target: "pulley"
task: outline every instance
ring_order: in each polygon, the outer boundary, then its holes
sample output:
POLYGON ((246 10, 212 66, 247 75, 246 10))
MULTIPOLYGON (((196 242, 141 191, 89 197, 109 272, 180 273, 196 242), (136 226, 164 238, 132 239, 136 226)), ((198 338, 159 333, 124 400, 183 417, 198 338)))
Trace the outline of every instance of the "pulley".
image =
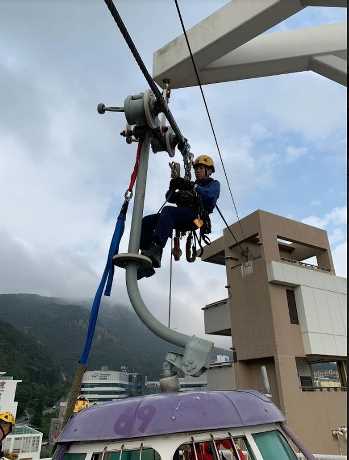
POLYGON ((151 90, 147 90, 143 93, 140 93, 136 95, 126 97, 124 104, 124 110, 126 119, 129 125, 147 126, 152 129, 156 129, 160 126, 160 122, 158 117, 159 111, 157 107, 157 103, 156 99, 154 95, 151 90))
POLYGON ((161 152, 162 151, 166 151, 171 158, 175 155, 175 149, 178 142, 177 141, 176 136, 171 127, 165 127, 165 130, 159 130, 152 138, 151 142, 151 146, 153 153, 161 152))

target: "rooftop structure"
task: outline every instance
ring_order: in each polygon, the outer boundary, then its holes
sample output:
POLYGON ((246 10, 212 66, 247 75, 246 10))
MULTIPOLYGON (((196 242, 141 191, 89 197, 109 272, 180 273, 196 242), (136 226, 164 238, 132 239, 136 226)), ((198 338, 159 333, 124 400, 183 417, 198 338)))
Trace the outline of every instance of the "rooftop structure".
POLYGON ((15 396, 17 384, 22 382, 22 380, 15 380, 12 376, 8 376, 5 372, 0 372, 0 411, 8 411, 12 413, 16 418, 18 404, 15 400, 15 396))
POLYGON ((33 428, 26 426, 15 426, 13 432, 4 439, 2 448, 5 453, 16 454, 18 460, 24 459, 31 460, 40 460, 40 455, 42 443, 42 438, 43 434, 33 428))
POLYGON ((127 397, 129 394, 129 388, 130 386, 128 373, 125 371, 111 371, 106 369, 102 370, 86 371, 83 376, 81 390, 81 394, 87 398, 92 403, 99 403, 127 397))
POLYGON ((347 382, 346 359, 347 326, 346 315, 346 300, 347 294, 346 279, 336 276, 327 234, 324 230, 259 210, 241 220, 241 226, 237 223, 229 226, 239 241, 239 246, 233 239, 229 231, 225 230, 223 236, 206 247, 202 259, 207 262, 224 265, 226 269, 229 298, 204 306, 206 334, 231 335, 235 354, 233 372, 227 369, 226 380, 230 379, 231 388, 252 388, 265 393, 271 393, 273 400, 286 416, 288 422, 314 453, 338 453, 338 445, 332 435, 332 430, 339 426, 346 426, 346 396, 347 382), (247 262, 241 253, 241 248, 250 255, 247 262), (327 386, 324 374, 329 377, 327 386))

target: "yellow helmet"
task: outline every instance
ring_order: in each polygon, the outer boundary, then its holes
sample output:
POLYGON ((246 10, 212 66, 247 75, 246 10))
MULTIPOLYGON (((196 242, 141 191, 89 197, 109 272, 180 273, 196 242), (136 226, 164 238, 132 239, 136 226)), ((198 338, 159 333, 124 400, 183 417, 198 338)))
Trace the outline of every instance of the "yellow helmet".
POLYGON ((15 418, 11 412, 7 411, 3 411, 1 412, 0 413, 0 421, 3 421, 11 424, 12 425, 16 424, 15 423, 15 418))
POLYGON ((214 163, 211 157, 207 155, 200 155, 194 160, 193 164, 194 168, 199 165, 205 166, 212 169, 212 172, 215 172, 214 163))
POLYGON ((89 402, 85 397, 81 396, 79 396, 76 401, 73 411, 75 413, 77 413, 84 409, 89 407, 89 402))

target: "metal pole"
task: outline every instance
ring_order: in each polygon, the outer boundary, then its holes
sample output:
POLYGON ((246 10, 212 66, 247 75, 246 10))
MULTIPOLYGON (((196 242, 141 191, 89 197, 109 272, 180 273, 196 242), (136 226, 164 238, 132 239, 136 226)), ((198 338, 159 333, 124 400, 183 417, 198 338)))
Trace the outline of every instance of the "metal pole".
MULTIPOLYGON (((137 279, 138 263, 130 261, 126 268, 126 282, 129 297, 136 313, 139 317, 153 333, 165 340, 181 347, 185 347, 187 343, 191 341, 191 337, 177 332, 170 329, 165 326, 153 316, 147 308, 142 299, 139 290, 137 279)), ((148 131, 145 136, 143 141, 138 172, 132 218, 129 244, 128 253, 138 254, 140 242, 142 220, 145 194, 151 133, 148 131)))
POLYGON ((170 271, 169 290, 169 302, 168 321, 168 326, 170 329, 171 323, 171 316, 172 296, 172 287, 173 267, 173 233, 171 236, 170 259, 170 271))
POLYGON ((147 175, 151 134, 151 132, 147 131, 143 139, 137 178, 132 218, 128 251, 130 253, 138 254, 140 243, 141 230, 143 213, 145 194, 147 175))

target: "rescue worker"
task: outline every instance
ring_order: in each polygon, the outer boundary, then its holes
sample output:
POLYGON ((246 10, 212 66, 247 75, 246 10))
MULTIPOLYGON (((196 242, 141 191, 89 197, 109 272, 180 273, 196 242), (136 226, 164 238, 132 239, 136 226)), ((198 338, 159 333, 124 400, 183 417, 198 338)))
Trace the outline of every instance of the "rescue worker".
POLYGON ((7 435, 11 433, 15 424, 15 419, 11 412, 5 411, 1 411, 0 414, 0 458, 4 457, 3 456, 2 447, 2 442, 5 438, 7 435))
POLYGON ((153 264, 153 268, 149 269, 140 268, 138 274, 138 279, 151 276, 155 273, 154 268, 159 268, 161 264, 162 253, 167 241, 171 236, 174 229, 182 231, 188 231, 197 228, 193 222, 199 215, 208 219, 208 215, 213 212, 217 200, 220 192, 220 183, 216 180, 210 177, 215 171, 213 159, 207 155, 199 155, 193 163, 196 180, 192 182, 180 177, 171 179, 169 189, 166 194, 166 200, 170 203, 176 204, 178 207, 170 206, 165 206, 160 213, 143 217, 140 247, 142 254, 150 258, 153 264))
POLYGON ((83 396, 79 396, 76 401, 73 409, 73 413, 77 413, 84 409, 89 407, 89 401, 83 396))

